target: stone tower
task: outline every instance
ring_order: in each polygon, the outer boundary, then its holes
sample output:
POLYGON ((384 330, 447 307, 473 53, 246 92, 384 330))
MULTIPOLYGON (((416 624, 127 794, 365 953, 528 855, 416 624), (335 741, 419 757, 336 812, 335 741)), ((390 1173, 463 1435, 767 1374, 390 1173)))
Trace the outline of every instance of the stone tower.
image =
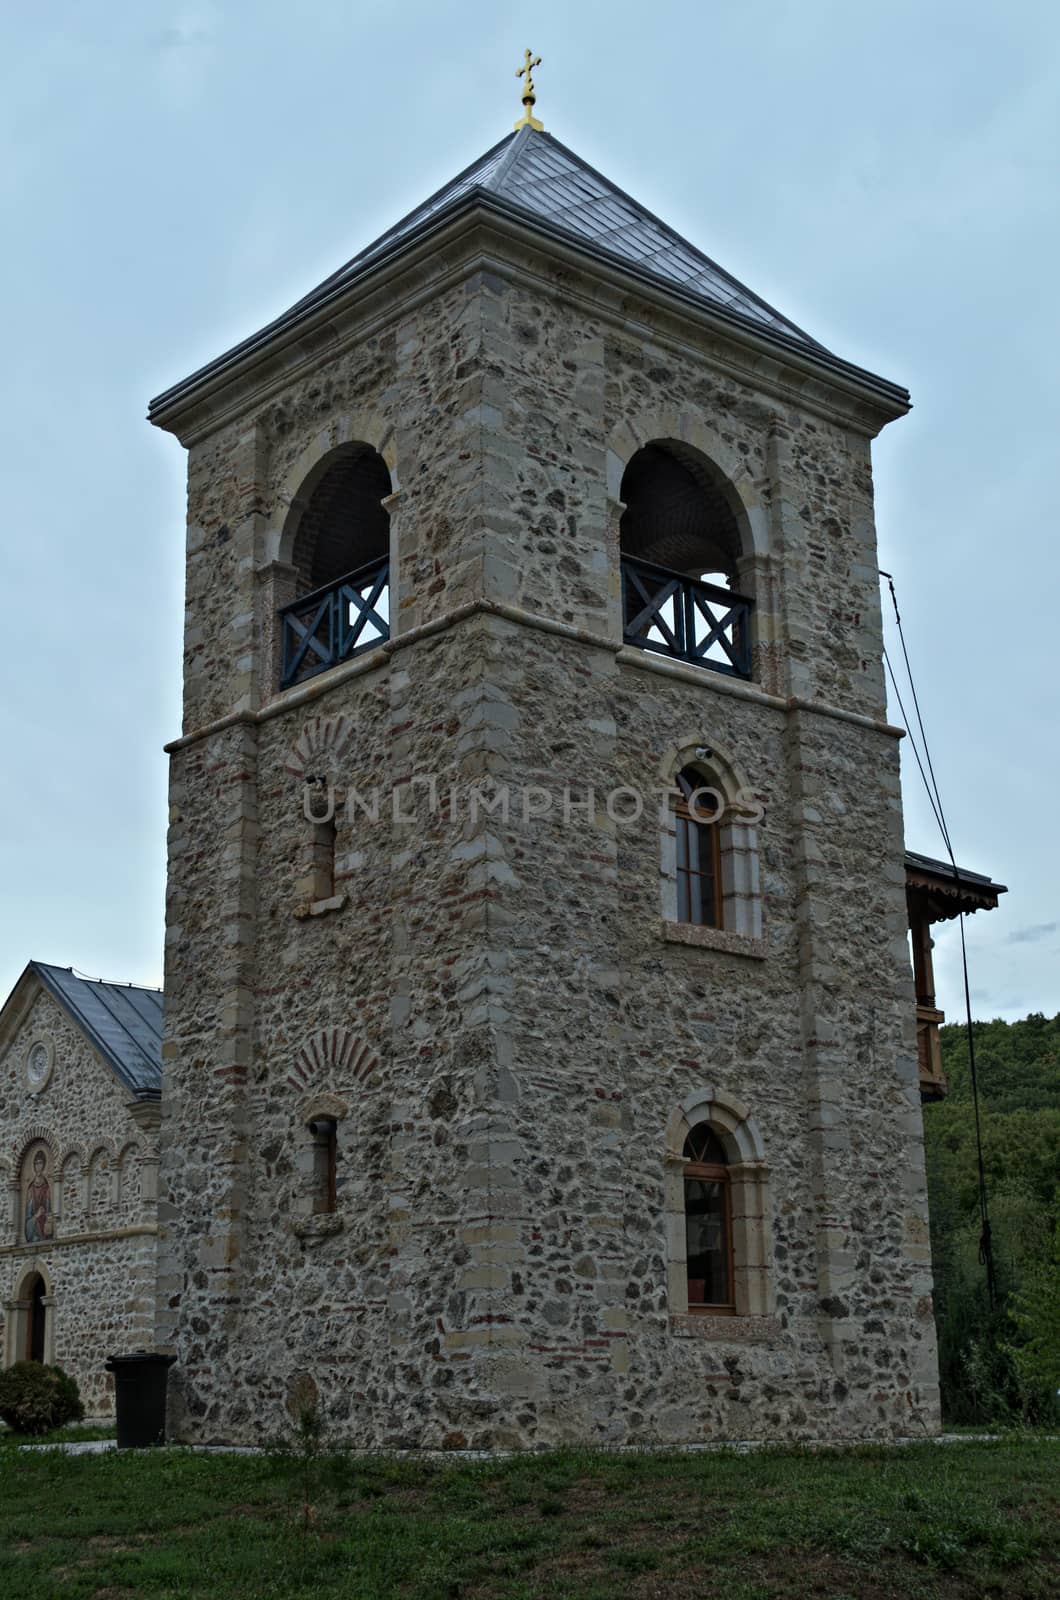
POLYGON ((158 1342, 174 1351, 172 1435, 248 1442, 279 1431, 298 1396, 317 1393, 332 1423, 354 1443, 458 1447, 759 1437, 883 1436, 937 1428, 937 1387, 912 992, 906 940, 897 730, 886 724, 869 441, 909 406, 905 391, 830 354, 547 134, 525 125, 271 325, 154 401, 150 416, 189 450, 184 728, 172 751, 158 1342))

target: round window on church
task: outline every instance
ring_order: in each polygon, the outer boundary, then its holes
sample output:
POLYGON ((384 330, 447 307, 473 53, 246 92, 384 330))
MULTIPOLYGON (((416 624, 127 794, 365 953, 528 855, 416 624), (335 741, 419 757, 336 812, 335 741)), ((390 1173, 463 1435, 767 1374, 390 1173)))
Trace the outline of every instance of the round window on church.
POLYGON ((25 1059, 25 1071, 27 1087, 31 1093, 36 1094, 43 1090, 50 1077, 54 1061, 54 1050, 50 1040, 38 1039, 30 1046, 25 1059))

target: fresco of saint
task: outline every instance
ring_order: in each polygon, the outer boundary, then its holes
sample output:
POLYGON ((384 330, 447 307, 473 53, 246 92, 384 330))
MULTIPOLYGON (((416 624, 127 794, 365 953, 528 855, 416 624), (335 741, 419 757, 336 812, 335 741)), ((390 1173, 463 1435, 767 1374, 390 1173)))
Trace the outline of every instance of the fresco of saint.
POLYGON ((33 1174, 27 1187, 25 1213, 25 1240, 30 1243, 43 1242, 52 1238, 54 1229, 50 1185, 46 1172, 47 1160, 45 1150, 38 1148, 34 1153, 32 1162, 33 1174))

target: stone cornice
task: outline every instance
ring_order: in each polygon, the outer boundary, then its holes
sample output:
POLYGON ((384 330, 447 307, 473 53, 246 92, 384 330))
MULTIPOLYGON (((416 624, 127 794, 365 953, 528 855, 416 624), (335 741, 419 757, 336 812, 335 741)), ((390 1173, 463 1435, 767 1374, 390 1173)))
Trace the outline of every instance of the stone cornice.
POLYGON ((31 1257, 37 1255, 48 1255, 56 1250, 99 1242, 120 1240, 134 1237, 158 1235, 157 1223, 129 1224, 115 1229, 103 1229, 62 1236, 43 1242, 0 1246, 0 1258, 13 1257, 31 1257))
POLYGON ((823 351, 801 347, 627 268, 598 257, 482 195, 392 257, 378 260, 329 295, 300 305, 257 334, 151 402, 149 420, 191 445, 270 399, 329 358, 387 329, 422 304, 482 270, 572 303, 628 336, 690 354, 779 402, 793 405, 871 437, 910 408, 906 391, 823 351))
POLYGON ((258 726, 288 712, 314 703, 354 678, 382 669, 395 653, 477 616, 490 616, 614 654, 620 665, 660 674, 707 691, 737 698, 787 714, 804 713, 849 723, 894 739, 904 738, 904 730, 879 719, 824 702, 771 694, 746 682, 617 642, 613 638, 539 615, 508 604, 482 599, 468 602, 378 646, 371 651, 277 695, 260 709, 235 711, 183 734, 163 746, 169 755, 236 727, 258 726))

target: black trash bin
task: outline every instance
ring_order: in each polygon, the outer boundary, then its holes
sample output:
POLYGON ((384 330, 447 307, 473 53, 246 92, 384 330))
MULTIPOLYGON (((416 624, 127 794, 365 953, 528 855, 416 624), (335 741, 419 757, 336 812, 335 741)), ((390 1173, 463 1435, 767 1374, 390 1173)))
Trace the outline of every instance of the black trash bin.
POLYGON ((176 1361, 176 1356, 144 1351, 137 1351, 126 1355, 110 1356, 106 1362, 106 1370, 115 1374, 115 1401, 118 1448, 139 1448, 160 1444, 164 1441, 168 1368, 176 1361))

